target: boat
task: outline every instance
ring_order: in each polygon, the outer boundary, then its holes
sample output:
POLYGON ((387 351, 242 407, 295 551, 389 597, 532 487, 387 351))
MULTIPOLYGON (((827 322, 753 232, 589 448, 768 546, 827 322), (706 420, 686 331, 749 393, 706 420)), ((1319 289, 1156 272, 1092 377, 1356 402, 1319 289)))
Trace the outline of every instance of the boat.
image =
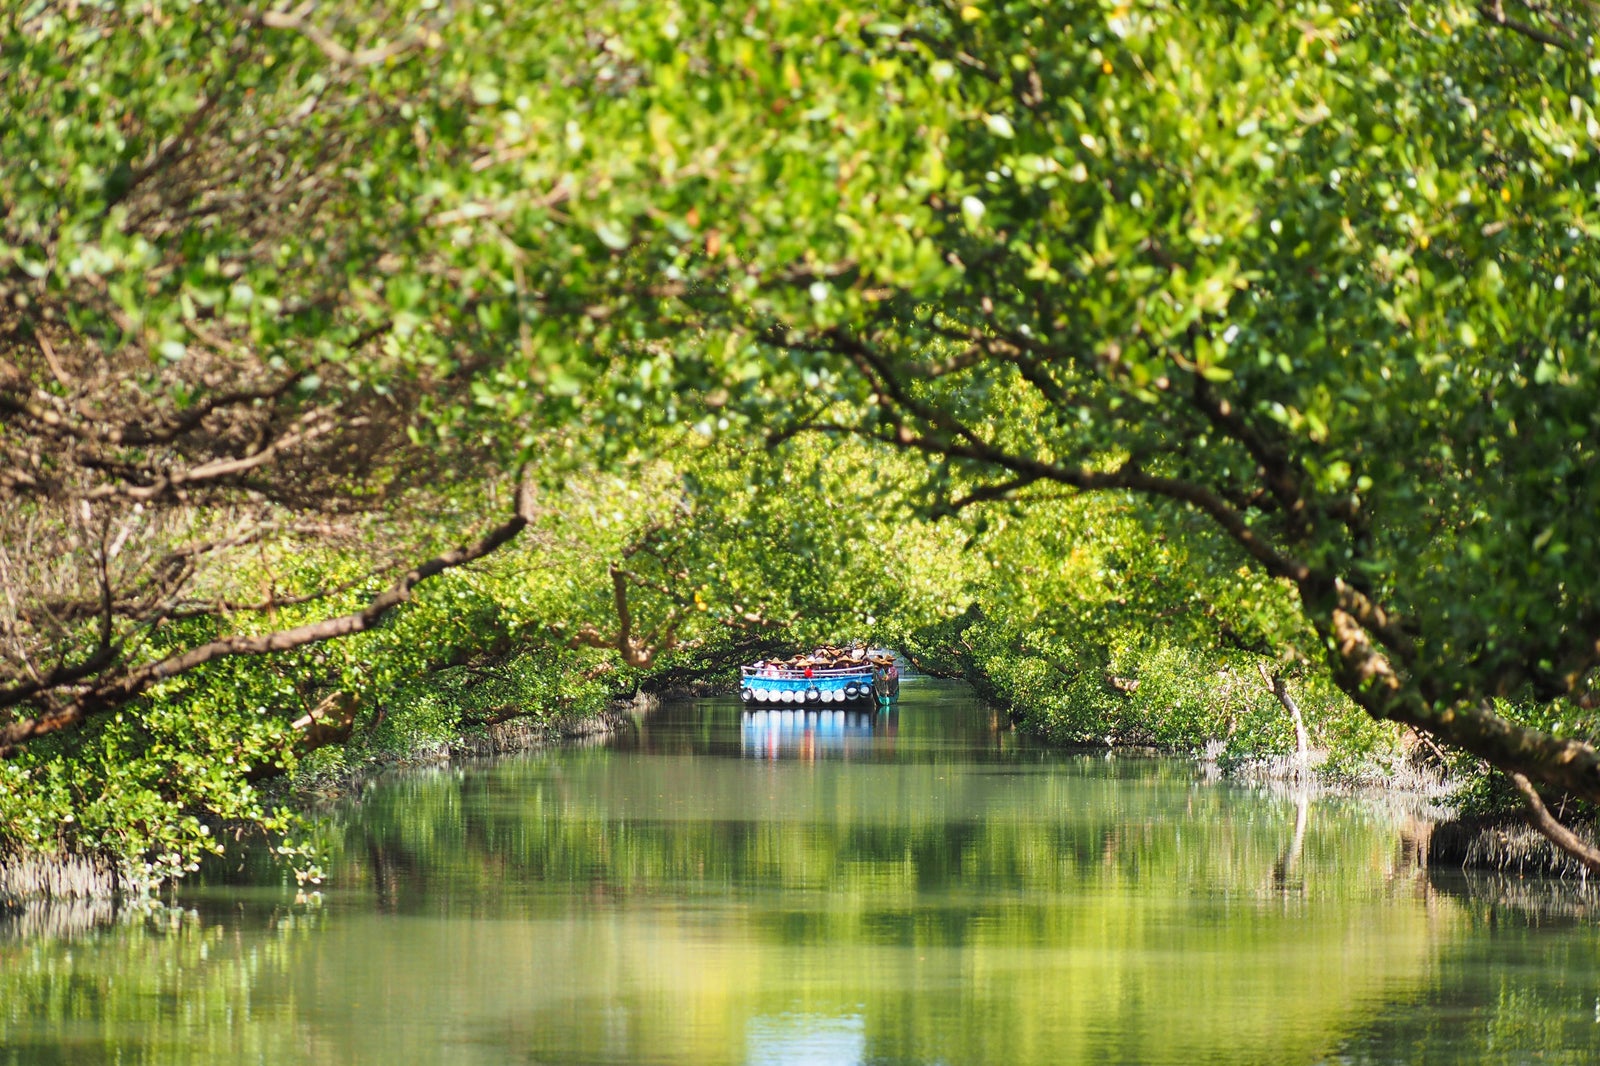
POLYGON ((860 647, 848 649, 825 646, 808 653, 784 659, 763 660, 741 668, 740 699, 747 704, 783 704, 812 706, 862 704, 872 707, 892 700, 898 695, 899 669, 892 653, 885 650, 860 647))

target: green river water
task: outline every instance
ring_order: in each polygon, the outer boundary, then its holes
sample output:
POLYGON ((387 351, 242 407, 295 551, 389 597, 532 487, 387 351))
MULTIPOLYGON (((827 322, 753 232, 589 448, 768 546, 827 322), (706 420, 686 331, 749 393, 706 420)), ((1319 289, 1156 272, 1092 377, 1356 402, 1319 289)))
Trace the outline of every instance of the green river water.
POLYGON ((745 714, 734 699, 672 704, 609 742, 387 778, 332 814, 330 880, 320 895, 300 901, 280 870, 258 860, 184 888, 159 911, 97 924, 93 912, 33 912, 0 925, 0 1063, 613 1063, 731 1064, 976 1063, 1588 1063, 1600 1061, 1600 939, 1581 899, 1513 881, 1476 882, 1415 866, 1416 821, 1394 806, 1208 782, 1187 762, 1046 752, 1019 738, 957 685, 910 678, 894 711, 745 714))

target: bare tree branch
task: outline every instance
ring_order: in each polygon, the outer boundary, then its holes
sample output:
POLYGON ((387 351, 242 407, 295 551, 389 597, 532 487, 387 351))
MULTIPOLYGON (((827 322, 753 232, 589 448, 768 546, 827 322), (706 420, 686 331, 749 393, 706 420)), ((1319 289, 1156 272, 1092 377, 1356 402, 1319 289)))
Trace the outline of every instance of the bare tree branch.
POLYGON ((1011 497, 1016 491, 1036 483, 1040 477, 1029 474, 1020 476, 1004 481, 991 483, 973 490, 964 496, 952 499, 948 505, 951 510, 957 512, 980 503, 997 501, 1011 497))
POLYGON ((394 41, 353 50, 346 47, 311 21, 310 16, 315 12, 315 5, 308 2, 291 11, 271 10, 263 12, 260 17, 260 24, 269 28, 294 31, 308 39, 333 63, 343 66, 361 67, 378 65, 415 49, 421 42, 421 35, 415 30, 409 31, 394 41))
MULTIPOLYGON (((0 727, 0 758, 8 757, 32 740, 76 726, 95 714, 126 703, 160 682, 220 658, 241 655, 263 655, 362 632, 374 626, 392 609, 409 600, 413 589, 428 578, 487 556, 515 538, 528 523, 533 508, 526 480, 520 477, 515 512, 509 520, 493 528, 473 544, 447 552, 419 564, 360 611, 266 634, 224 637, 132 670, 123 676, 98 684, 66 705, 31 718, 19 719, 0 727)), ((80 677, 93 672, 80 669, 80 677)))

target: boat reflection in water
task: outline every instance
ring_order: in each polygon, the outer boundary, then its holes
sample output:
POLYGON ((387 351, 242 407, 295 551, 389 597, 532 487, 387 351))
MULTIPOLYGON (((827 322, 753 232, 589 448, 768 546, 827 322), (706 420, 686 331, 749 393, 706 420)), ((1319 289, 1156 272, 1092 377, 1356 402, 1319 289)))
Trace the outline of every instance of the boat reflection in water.
POLYGON ((868 756, 877 751, 892 751, 898 725, 898 711, 786 709, 746 710, 741 713, 741 753, 748 758, 777 759, 868 756))

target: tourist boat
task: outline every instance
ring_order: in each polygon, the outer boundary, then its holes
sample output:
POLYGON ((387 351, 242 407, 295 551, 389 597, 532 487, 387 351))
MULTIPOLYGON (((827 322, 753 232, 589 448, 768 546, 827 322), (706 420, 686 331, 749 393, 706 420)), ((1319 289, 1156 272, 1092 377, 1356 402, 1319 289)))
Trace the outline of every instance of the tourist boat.
POLYGON ((876 705, 893 699, 898 695, 899 671, 891 652, 858 650, 849 653, 825 647, 807 656, 799 656, 786 660, 763 661, 741 667, 740 697, 745 704, 785 704, 814 706, 852 704, 876 705))

